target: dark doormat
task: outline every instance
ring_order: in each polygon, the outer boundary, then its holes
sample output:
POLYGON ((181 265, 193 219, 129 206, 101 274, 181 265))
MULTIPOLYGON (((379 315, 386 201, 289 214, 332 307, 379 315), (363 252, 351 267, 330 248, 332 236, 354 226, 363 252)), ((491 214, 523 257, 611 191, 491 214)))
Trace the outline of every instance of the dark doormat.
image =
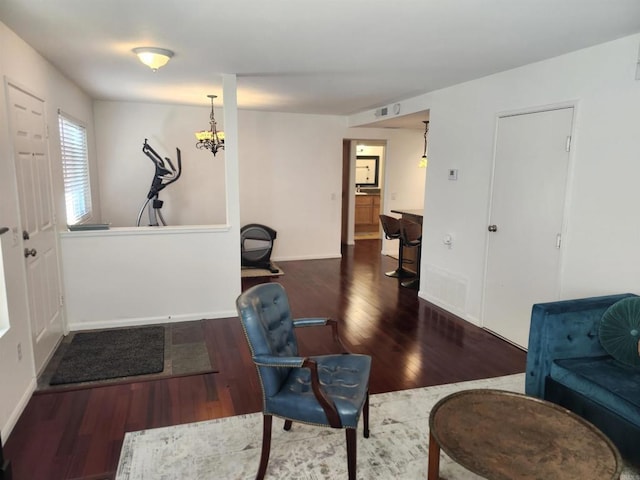
POLYGON ((76 333, 67 348, 62 359, 49 383, 55 385, 101 380, 157 373, 164 369, 165 327, 144 327, 127 329, 76 333))
POLYGON ((38 379, 37 393, 45 393, 53 391, 92 388, 113 384, 139 382, 173 377, 217 372, 213 360, 214 356, 208 351, 202 320, 169 324, 161 326, 125 328, 72 333, 65 337, 38 379))

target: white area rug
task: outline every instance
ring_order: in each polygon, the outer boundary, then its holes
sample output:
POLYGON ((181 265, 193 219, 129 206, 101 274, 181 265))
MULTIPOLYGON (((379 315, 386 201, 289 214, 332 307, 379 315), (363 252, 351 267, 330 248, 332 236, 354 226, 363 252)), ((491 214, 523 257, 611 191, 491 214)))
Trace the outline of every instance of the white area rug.
MULTIPOLYGON (((254 480, 259 463, 262 434, 262 415, 258 413, 170 427, 127 433, 124 440, 116 480, 254 480)), ((363 438, 361 425, 359 430, 357 460, 358 479, 375 480, 401 480, 426 479, 428 459, 428 422, 430 410, 438 400, 455 391, 473 388, 493 388, 518 392, 524 392, 524 374, 374 395, 370 399, 370 439, 363 438)), ((344 431, 296 424, 288 433, 282 429, 283 421, 274 418, 270 458, 266 479, 291 480, 329 480, 347 478, 346 444, 344 431)), ((468 480, 481 478, 464 469, 442 454, 440 469, 441 479, 456 480, 468 480)), ((640 480, 640 474, 626 469, 621 478, 625 480, 640 480)))

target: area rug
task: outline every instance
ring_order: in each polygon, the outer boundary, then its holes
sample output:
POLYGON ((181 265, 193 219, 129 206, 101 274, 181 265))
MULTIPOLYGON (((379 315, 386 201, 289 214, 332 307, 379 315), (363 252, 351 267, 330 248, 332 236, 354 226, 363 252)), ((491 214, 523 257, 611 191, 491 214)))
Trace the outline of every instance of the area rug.
MULTIPOLYGON (((258 413, 162 428, 126 433, 115 480, 166 480, 173 479, 196 480, 254 480, 259 463, 262 431, 262 415, 258 413)), ((370 399, 370 439, 363 438, 359 430, 357 461, 358 479, 377 480, 409 480, 426 478, 428 453, 428 421, 430 410, 438 400, 455 391, 473 388, 492 388, 520 392, 524 390, 524 373, 510 376, 374 395, 370 399)), ((296 424, 289 432, 282 431, 282 421, 275 419, 273 429, 270 458, 266 479, 283 480, 330 480, 347 477, 346 449, 344 431, 296 424)), ((443 453, 440 468, 441 479, 454 480, 469 480, 481 478, 456 464, 443 453)), ((625 480, 640 480, 640 475, 627 468, 621 478, 625 480)))
POLYGON ((245 278, 264 277, 275 277, 284 275, 284 271, 276 264, 273 262, 271 262, 273 267, 277 268, 277 272, 272 272, 268 269, 259 268, 255 267, 251 267, 245 266, 241 267, 241 277, 245 278))
POLYGON ((76 333, 71 340, 57 369, 50 381, 51 385, 76 383, 155 373, 162 371, 164 364, 164 337, 165 331, 163 327, 138 327, 140 328, 121 329, 76 333))
POLYGON ((203 321, 175 323, 151 327, 140 327, 71 333, 62 342, 38 379, 37 393, 84 388, 93 388, 98 386, 136 381, 145 381, 171 377, 217 372, 206 343, 203 321), (98 375, 92 366, 101 366, 105 364, 118 365, 118 370, 111 373, 98 375), (110 347, 104 349, 92 344, 94 338, 102 338, 102 344, 110 347), (70 362, 73 358, 78 362, 70 362), (153 362, 148 361, 153 356, 153 362), (62 380, 66 383, 56 383, 62 380), (70 348, 75 344, 76 348, 70 348))

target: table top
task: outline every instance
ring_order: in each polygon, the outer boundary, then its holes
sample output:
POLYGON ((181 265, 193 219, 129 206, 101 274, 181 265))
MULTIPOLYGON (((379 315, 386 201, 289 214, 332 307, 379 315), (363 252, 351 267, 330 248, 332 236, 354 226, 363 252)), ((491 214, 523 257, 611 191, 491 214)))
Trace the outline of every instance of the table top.
POLYGON ((400 214, 405 215, 413 216, 422 218, 423 216, 423 210, 421 209, 392 209, 391 212, 400 214))
POLYGON ((440 400, 431 411, 429 425, 431 434, 442 450, 458 463, 473 472, 492 480, 529 479, 565 479, 588 480, 618 479, 623 466, 619 452, 609 439, 595 427, 572 412, 550 402, 517 393, 488 389, 473 389, 455 393, 440 400))

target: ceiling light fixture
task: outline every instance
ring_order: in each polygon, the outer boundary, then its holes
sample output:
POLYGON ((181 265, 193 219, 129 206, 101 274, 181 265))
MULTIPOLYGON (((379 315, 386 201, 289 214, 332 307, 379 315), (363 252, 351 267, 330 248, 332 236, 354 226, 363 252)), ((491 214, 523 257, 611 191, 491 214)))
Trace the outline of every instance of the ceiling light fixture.
POLYGON ((224 149, 224 132, 216 130, 216 122, 214 116, 214 109, 213 100, 218 97, 215 95, 208 95, 206 96, 211 99, 210 129, 194 133, 197 139, 196 148, 209 150, 213 153, 214 157, 219 149, 224 149))
POLYGON ((429 125, 429 121, 422 121, 425 125, 424 138, 424 146, 423 155, 419 163, 419 167, 422 168, 426 168, 427 166, 427 137, 429 125))
POLYGON ((149 67, 155 72, 160 68, 168 63, 175 53, 166 49, 151 47, 139 47, 132 50, 138 57, 141 62, 149 67))

